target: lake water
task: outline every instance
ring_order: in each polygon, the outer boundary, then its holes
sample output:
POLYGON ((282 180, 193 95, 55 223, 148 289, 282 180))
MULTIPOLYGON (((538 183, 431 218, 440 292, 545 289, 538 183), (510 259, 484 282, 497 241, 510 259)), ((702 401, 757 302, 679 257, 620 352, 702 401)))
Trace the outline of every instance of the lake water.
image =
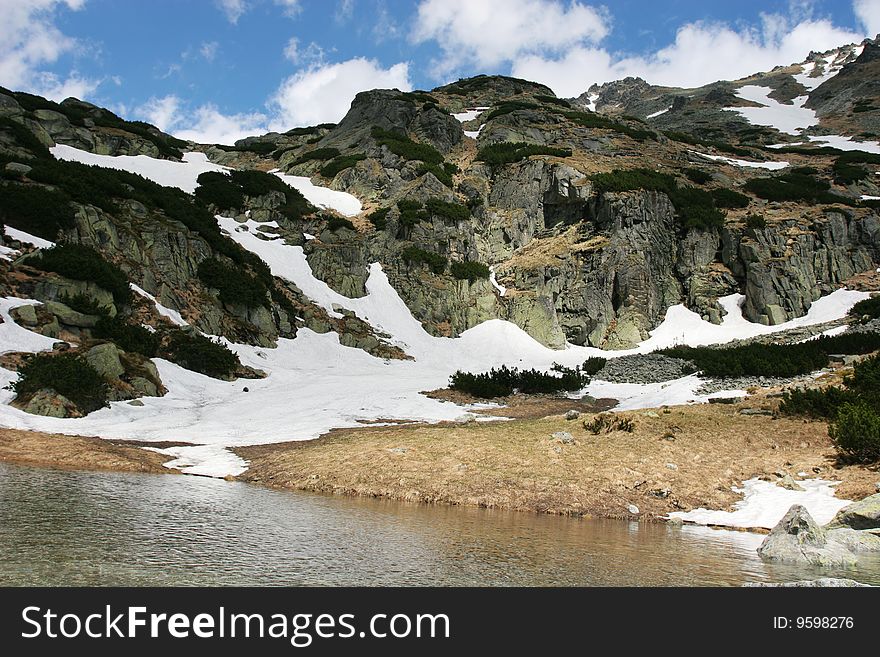
POLYGON ((880 561, 857 571, 816 570, 764 564, 754 551, 763 537, 744 533, 618 521, 591 520, 267 490, 245 484, 188 476, 79 472, 0 465, 0 585, 444 585, 609 586, 738 585, 748 581, 784 581, 822 576, 849 576, 868 583, 880 584, 880 561))

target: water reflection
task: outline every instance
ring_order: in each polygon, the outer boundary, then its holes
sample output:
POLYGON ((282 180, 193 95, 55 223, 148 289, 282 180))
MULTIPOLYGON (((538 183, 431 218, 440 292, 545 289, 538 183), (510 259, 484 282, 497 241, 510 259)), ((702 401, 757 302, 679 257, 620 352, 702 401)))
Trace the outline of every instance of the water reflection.
POLYGON ((818 571, 766 565, 754 553, 761 536, 691 527, 675 528, 618 521, 586 520, 497 511, 268 491, 248 485, 193 477, 73 472, 0 466, 0 584, 27 585, 384 585, 738 585, 745 581, 800 579, 823 575, 846 575, 880 585, 880 562, 858 572, 818 571))

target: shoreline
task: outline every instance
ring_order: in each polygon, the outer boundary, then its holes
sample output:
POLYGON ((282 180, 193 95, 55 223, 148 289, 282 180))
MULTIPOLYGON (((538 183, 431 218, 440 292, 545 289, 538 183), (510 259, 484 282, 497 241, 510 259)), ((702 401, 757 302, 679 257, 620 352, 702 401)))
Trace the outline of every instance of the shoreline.
MULTIPOLYGON (((730 489, 755 476, 775 483, 783 476, 840 480, 836 497, 856 500, 873 494, 880 475, 875 467, 837 464, 825 423, 741 413, 742 408, 769 407, 768 399, 752 398, 741 403, 682 406, 623 413, 635 421, 634 431, 594 435, 583 428, 582 419, 594 417, 588 412, 576 420, 566 420, 564 415, 540 416, 540 411, 560 406, 544 400, 531 400, 535 412, 513 411, 521 417, 507 421, 373 426, 334 430, 314 440, 229 448, 250 463, 247 472, 230 479, 273 489, 572 516, 659 522, 671 511, 689 511, 700 507, 729 511, 741 497, 730 489), (552 435, 566 431, 572 439, 552 435)), ((180 475, 180 471, 162 466, 170 457, 143 448, 157 444, 0 429, 0 462, 41 467, 180 475)), ((504 414, 504 409, 490 409, 489 414, 504 414)))

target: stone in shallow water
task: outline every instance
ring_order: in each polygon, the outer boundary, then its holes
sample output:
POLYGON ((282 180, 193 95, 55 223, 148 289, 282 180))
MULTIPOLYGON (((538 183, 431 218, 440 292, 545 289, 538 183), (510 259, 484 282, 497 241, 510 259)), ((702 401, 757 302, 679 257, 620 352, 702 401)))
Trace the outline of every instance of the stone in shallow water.
POLYGON ((758 549, 759 556, 769 561, 785 562, 826 566, 851 566, 856 564, 856 557, 844 544, 829 539, 828 533, 816 523, 804 506, 793 505, 779 523, 774 527, 758 549))
POLYGON ((839 511, 826 527, 828 529, 847 527, 859 530, 880 528, 880 492, 853 503, 839 511))

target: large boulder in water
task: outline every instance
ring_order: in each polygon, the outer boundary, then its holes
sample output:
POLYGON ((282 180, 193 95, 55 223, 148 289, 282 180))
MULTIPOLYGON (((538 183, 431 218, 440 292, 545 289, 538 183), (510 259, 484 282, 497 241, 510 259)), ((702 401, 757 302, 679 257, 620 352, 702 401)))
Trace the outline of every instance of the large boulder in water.
POLYGON ((800 505, 793 505, 782 519, 765 539, 758 549, 758 553, 766 560, 773 561, 828 566, 844 566, 855 565, 856 557, 845 545, 829 539, 827 532, 819 526, 806 509, 800 505))

